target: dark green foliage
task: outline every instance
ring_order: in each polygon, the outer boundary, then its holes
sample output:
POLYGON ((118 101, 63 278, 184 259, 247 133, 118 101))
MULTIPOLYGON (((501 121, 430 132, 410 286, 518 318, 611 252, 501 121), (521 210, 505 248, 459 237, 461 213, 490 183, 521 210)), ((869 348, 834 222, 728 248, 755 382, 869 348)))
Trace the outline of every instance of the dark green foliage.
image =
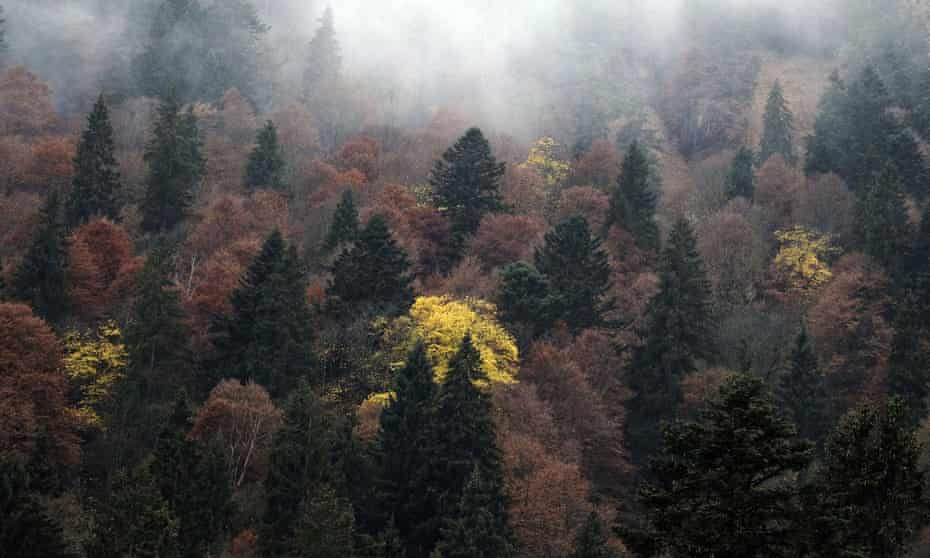
POLYGON ((475 467, 464 489, 455 517, 447 522, 447 526, 441 529, 442 537, 437 546, 437 553, 445 558, 506 558, 514 554, 504 508, 504 502, 500 495, 499 487, 485 483, 479 468, 475 467))
POLYGON ((671 419, 681 398, 679 379, 696 370, 698 360, 714 356, 715 336, 709 308, 710 288, 690 225, 682 218, 673 227, 660 260, 660 290, 647 307, 645 325, 641 332, 643 345, 635 349, 628 373, 630 386, 637 392, 629 402, 628 438, 635 462, 644 464, 659 446, 661 422, 671 419))
POLYGON ((605 227, 617 226, 626 230, 633 235, 639 248, 649 252, 656 252, 659 248, 659 231, 655 220, 656 202, 656 195, 651 186, 652 167, 638 142, 634 141, 625 155, 617 186, 612 192, 605 227))
POLYGON ((148 166, 144 198, 141 205, 142 226, 145 231, 155 233, 169 231, 183 220, 192 201, 194 192, 205 173, 205 160, 201 153, 202 146, 196 117, 191 108, 183 113, 176 97, 172 95, 163 100, 159 107, 152 138, 146 146, 144 158, 148 166))
POLYGON ((339 255, 332 268, 333 276, 327 289, 327 294, 337 298, 342 303, 358 309, 370 309, 389 314, 403 314, 413 303, 412 278, 409 274, 410 263, 404 250, 398 246, 391 233, 383 216, 375 215, 369 221, 351 248, 339 255))
POLYGON ((351 558, 357 555, 354 548, 355 521, 351 503, 337 494, 329 485, 323 484, 313 489, 306 497, 304 512, 296 529, 294 543, 288 556, 296 558, 351 558))
POLYGON ((913 126, 921 135, 925 139, 930 138, 930 69, 925 70, 921 79, 921 83, 918 96, 911 116, 913 126))
POLYGON ((324 243, 324 251, 331 254, 340 244, 354 242, 358 236, 359 222, 359 217, 352 190, 347 188, 343 193, 340 201, 336 208, 327 236, 324 243))
POLYGON ((83 132, 78 146, 75 161, 75 174, 71 191, 66 210, 68 227, 75 228, 97 216, 106 217, 114 221, 119 216, 121 187, 117 161, 114 155, 113 130, 110 121, 107 106, 101 93, 87 119, 87 127, 83 132))
POLYGON ((790 356, 790 366, 780 379, 777 392, 780 403, 788 418, 794 422, 801 437, 814 443, 819 446, 828 432, 830 416, 828 395, 824 378, 818 369, 816 356, 810 343, 806 328, 802 327, 790 356))
POLYGON ((87 548, 87 554, 96 558, 124 558, 129 556, 143 558, 174 558, 178 556, 177 535, 177 521, 173 516, 168 505, 162 497, 157 484, 150 472, 148 463, 144 463, 134 469, 131 476, 122 471, 115 475, 109 495, 95 507, 95 521, 92 537, 87 548))
POLYGON ((11 285, 12 297, 30 304, 36 314, 53 323, 63 316, 67 309, 67 300, 65 292, 65 271, 67 264, 66 228, 63 222, 61 198, 57 191, 50 191, 41 210, 39 227, 25 256, 15 272, 11 285))
POLYGON ((278 141, 277 130, 273 123, 269 120, 258 134, 254 150, 250 153, 246 169, 245 184, 254 189, 268 189, 281 190, 286 187, 286 164, 278 141))
POLYGON ((219 356, 218 380, 223 374, 246 380, 252 380, 266 387, 273 397, 283 397, 300 378, 307 378, 311 371, 312 354, 311 345, 312 336, 310 312, 306 302, 304 268, 294 246, 287 246, 281 233, 276 228, 265 241, 260 251, 240 280, 240 286, 231 294, 232 316, 221 320, 217 325, 222 334, 216 341, 219 356))
POLYGON ((316 88, 324 82, 340 77, 342 63, 339 44, 335 33, 333 11, 328 5, 320 21, 320 25, 309 45, 306 66, 304 72, 304 94, 312 97, 316 92, 316 88))
POLYGON ((505 164, 497 162, 493 156, 488 142, 478 128, 471 128, 436 162, 431 172, 430 181, 437 207, 450 218, 456 238, 461 242, 464 236, 471 235, 477 230, 483 216, 488 213, 501 211, 504 207, 499 188, 499 182, 505 171, 505 164))
POLYGON ((497 295, 497 302, 502 320, 510 324, 527 324, 531 329, 534 335, 539 335, 549 328, 553 319, 549 316, 550 308, 550 280, 531 264, 524 262, 516 262, 505 267, 502 271, 500 277, 500 285, 497 295))
POLYGON ((779 414, 762 380, 753 375, 738 373, 724 384, 717 395, 708 401, 697 422, 676 423, 664 431, 664 450, 651 466, 656 481, 641 488, 640 501, 644 511, 645 527, 627 532, 626 543, 641 556, 740 558, 777 556, 786 550, 795 513, 796 487, 790 475, 805 468, 811 459, 812 451, 809 442, 800 440, 793 425, 779 414))
POLYGON ((619 554, 608 544, 608 533, 606 528, 597 513, 592 511, 589 514, 584 523, 579 530, 575 540, 575 547, 571 558, 619 558, 619 554))
POLYGON ((9 45, 6 37, 7 29, 6 25, 7 21, 4 16, 3 7, 0 5, 0 67, 6 66, 9 49, 9 45))
POLYGON ((606 252, 601 246, 600 239, 592 235, 587 222, 583 217, 575 216, 558 225, 545 236, 545 244, 537 250, 534 257, 536 269, 548 279, 550 295, 546 314, 564 322, 574 332, 590 327, 604 324, 604 314, 613 309, 614 301, 606 297, 610 286, 610 268, 606 252))
POLYGON ((796 162, 793 144, 794 126, 793 115, 784 96, 780 81, 776 80, 769 94, 763 119, 763 136, 760 144, 759 165, 764 164, 772 155, 780 154, 789 165, 794 166, 796 162))
POLYGON ((890 270, 894 269, 902 255, 906 253, 912 233, 899 174, 893 166, 887 164, 865 184, 857 199, 854 220, 854 234, 863 251, 890 270))
POLYGON ((742 197, 751 201, 754 195, 755 184, 754 155, 751 149, 743 145, 737 152, 732 164, 726 180, 726 194, 728 199, 732 199, 736 197, 742 197))
POLYGON ((914 429, 928 416, 927 400, 930 395, 930 361, 927 354, 929 333, 919 314, 920 307, 926 304, 914 290, 907 290, 903 294, 897 309, 894 322, 894 332, 888 366, 888 392, 901 400, 909 426, 914 429))
POLYGON ((0 537, 0 548, 5 558, 69 558, 74 556, 65 543, 61 528, 46 512, 36 497, 28 490, 31 483, 30 476, 25 464, 12 458, 0 458, 0 537))

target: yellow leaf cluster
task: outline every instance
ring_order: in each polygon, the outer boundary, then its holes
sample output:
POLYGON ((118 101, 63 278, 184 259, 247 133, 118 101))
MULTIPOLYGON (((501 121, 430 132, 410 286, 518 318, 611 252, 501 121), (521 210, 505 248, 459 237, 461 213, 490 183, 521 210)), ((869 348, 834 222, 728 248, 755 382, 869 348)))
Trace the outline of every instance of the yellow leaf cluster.
POLYGON ((821 286, 831 279, 832 273, 826 262, 827 258, 837 251, 831 244, 830 237, 799 226, 790 229, 777 231, 775 235, 780 244, 780 248, 775 258, 774 263, 777 273, 787 284, 787 288, 802 291, 808 291, 813 290, 821 286))
POLYGON ((554 156, 558 145, 552 137, 542 137, 536 141, 530 151, 527 160, 521 165, 525 168, 532 170, 545 180, 547 187, 553 187, 567 180, 570 170, 570 165, 554 156))
POLYGON ((63 361, 65 371, 72 384, 77 386, 80 396, 75 413, 88 425, 102 429, 103 425, 99 412, 102 406, 113 397, 116 384, 125 376, 125 371, 128 361, 128 353, 123 343, 121 329, 113 322, 105 322, 94 333, 70 332, 64 336, 65 355, 63 361))

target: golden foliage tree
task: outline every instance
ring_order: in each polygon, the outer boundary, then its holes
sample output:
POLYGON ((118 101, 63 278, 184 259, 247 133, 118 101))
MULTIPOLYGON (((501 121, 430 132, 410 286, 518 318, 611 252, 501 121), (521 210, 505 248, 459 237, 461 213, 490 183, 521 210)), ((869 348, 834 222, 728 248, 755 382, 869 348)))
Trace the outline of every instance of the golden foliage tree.
POLYGON ((117 384, 124 377, 128 361, 128 352, 122 340, 122 333, 118 325, 111 320, 102 324, 92 333, 74 331, 66 334, 63 341, 64 347, 63 367, 73 387, 80 393, 75 412, 84 425, 97 428, 103 428, 102 409, 114 397, 117 384))
POLYGON ((828 282, 833 277, 827 260, 838 251, 832 245, 830 237, 823 235, 802 227, 797 226, 790 229, 776 231, 775 236, 781 245, 773 263, 775 279, 780 291, 790 294, 798 293, 805 297, 828 282))

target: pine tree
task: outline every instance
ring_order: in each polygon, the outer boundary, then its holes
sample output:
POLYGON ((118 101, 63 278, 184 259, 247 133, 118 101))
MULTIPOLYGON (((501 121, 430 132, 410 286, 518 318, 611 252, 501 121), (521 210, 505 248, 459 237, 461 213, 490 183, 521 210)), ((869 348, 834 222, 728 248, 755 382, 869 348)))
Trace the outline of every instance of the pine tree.
POLYGON ((574 551, 571 558, 619 558, 619 554, 608 544, 608 534, 606 529, 597 513, 593 511, 588 514, 584 524, 583 524, 576 537, 574 551))
POLYGON ((335 32, 333 10, 328 5, 319 21, 320 25, 309 45, 307 63, 304 73, 304 91, 308 97, 316 94, 316 90, 319 85, 327 81, 336 79, 340 76, 342 63, 339 44, 335 32))
POLYGON ((343 193, 340 201, 336 208, 330 228, 324 243, 324 251, 331 254, 340 244, 354 242, 358 236, 359 222, 359 218, 358 211, 355 204, 353 193, 351 189, 346 189, 343 193))
POLYGON ((798 335, 790 357, 790 367, 780 379, 778 393, 779 400, 789 419, 793 420, 801 437, 814 443, 819 447, 828 432, 829 416, 829 401, 824 377, 818 370, 816 357, 810 344, 806 328, 802 327, 798 335))
POLYGON ((143 230, 155 233, 170 231, 183 220, 192 201, 194 192, 205 172, 205 160, 201 153, 202 144, 199 134, 197 120, 192 108, 183 114, 177 98, 172 95, 162 101, 159 107, 153 135, 146 147, 144 158, 148 166, 144 199, 141 205, 143 230))
POLYGON ((610 268, 607 256, 597 237, 592 235, 587 222, 583 217, 573 216, 545 235, 545 244, 537 250, 534 257, 536 269, 548 279, 550 294, 547 314, 562 320, 574 332, 605 323, 604 315, 613 308, 613 300, 606 297, 610 286, 610 268))
POLYGON ((273 123, 269 120, 258 134, 256 141, 256 146, 249 157, 246 169, 245 184, 254 189, 266 189, 283 190, 286 186, 286 164, 278 141, 277 130, 273 123))
POLYGON ((754 155, 751 149, 743 145, 738 151, 734 159, 727 177, 726 184, 726 195, 729 200, 738 197, 742 197, 750 201, 753 199, 755 186, 754 155))
POLYGON ((465 487, 454 519, 447 520, 447 526, 441 529, 442 537, 437 546, 437 553, 445 558, 505 558, 514 555, 514 549, 510 539, 510 533, 507 524, 501 522, 504 517, 503 502, 500 498, 499 490, 484 481, 480 470, 476 465, 465 487))
POLYGON ((644 343, 635 350, 628 374, 630 386, 637 392, 628 404, 628 438, 634 461, 644 464, 660 445, 660 423, 673 417, 681 397, 679 379, 696 370, 698 360, 711 358, 714 353, 714 335, 709 308, 710 288, 690 225, 682 218, 674 225, 660 260, 659 275, 660 280, 659 291, 647 307, 645 325, 640 334, 644 343))
POLYGON ((338 257, 332 268, 333 275, 327 290, 327 294, 338 299, 342 303, 358 309, 371 309, 383 314, 403 314, 413 303, 412 278, 408 273, 410 266, 406 253, 396 243, 382 215, 376 215, 371 218, 353 246, 338 257))
POLYGON ((72 558, 76 555, 71 552, 64 539, 61 527, 46 513, 37 497, 30 492, 31 479, 26 464, 20 460, 7 456, 0 458, 0 534, 0 548, 5 558, 72 558))
POLYGON ((25 256, 15 272, 12 282, 12 297, 29 303, 36 314, 48 321, 55 322, 64 315, 67 309, 67 298, 65 292, 65 271, 67 264, 66 230, 63 220, 60 195, 57 191, 52 191, 48 195, 41 210, 39 228, 25 256))
POLYGON ((854 222, 855 235, 864 252, 892 271, 900 258, 906 252, 912 232, 898 173, 892 165, 886 165, 883 169, 875 174, 858 197, 855 209, 854 222))
POLYGON ((763 136, 760 144, 759 161, 760 166, 766 162, 773 155, 780 154, 789 165, 795 166, 796 160, 793 144, 794 126, 793 115, 784 96, 783 90, 779 80, 775 80, 766 103, 766 108, 763 119, 763 136))
POLYGON ((118 218, 120 207, 119 195, 121 188, 118 164, 114 155, 113 129, 102 93, 88 116, 88 124, 78 145, 75 161, 75 175, 66 211, 68 226, 73 229, 97 216, 106 217, 114 221, 118 218))
POLYGON ((471 128, 436 162, 431 172, 430 181, 438 208, 451 218, 453 232, 460 244, 466 236, 473 234, 477 230, 483 216, 488 213, 501 211, 504 207, 499 188, 499 182, 505 171, 505 164, 497 162, 493 156, 488 142, 478 128, 471 128))
POLYGON ((648 159, 638 142, 634 141, 630 146, 625 156, 616 188, 612 192, 605 226, 605 230, 612 226, 623 228, 633 235, 639 248, 649 252, 657 252, 659 248, 659 231, 655 220, 656 196, 650 184, 652 169, 648 159))
POLYGON ((274 397, 282 397, 301 378, 307 378, 311 370, 312 355, 311 342, 311 318, 305 295, 304 269, 294 246, 287 246, 280 231, 275 230, 266 239, 259 253, 240 280, 240 286, 231 294, 232 316, 219 322, 216 327, 222 334, 216 342, 219 355, 218 374, 231 374, 243 380, 251 380, 266 387, 274 397))
POLYGON ((304 513, 296 529, 294 541, 291 552, 288 556, 296 558, 350 558, 360 555, 355 552, 355 519, 351 503, 337 494, 330 486, 324 484, 307 493, 304 513))
POLYGON ((643 485, 640 491, 640 503, 644 512, 645 526, 629 530, 623 540, 640 556, 705 556, 741 558, 777 556, 786 549, 796 511, 796 487, 790 474, 803 470, 813 456, 809 442, 799 439, 793 424, 780 416, 762 380, 754 375, 737 373, 720 388, 719 393, 708 401, 698 421, 673 424, 664 431, 664 451, 650 466, 656 482, 643 485))

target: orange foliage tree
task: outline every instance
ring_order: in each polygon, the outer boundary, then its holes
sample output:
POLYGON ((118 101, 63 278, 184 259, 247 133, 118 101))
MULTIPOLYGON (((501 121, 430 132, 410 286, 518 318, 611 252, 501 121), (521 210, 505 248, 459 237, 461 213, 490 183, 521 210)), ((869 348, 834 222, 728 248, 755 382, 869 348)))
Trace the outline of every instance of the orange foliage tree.
POLYGON ((22 187, 34 192, 43 193, 53 190, 61 190, 69 186, 73 175, 74 167, 73 161, 76 154, 76 147, 72 139, 61 137, 50 137, 42 140, 32 146, 31 151, 31 160, 24 170, 20 178, 22 187))
POLYGON ((468 253, 479 259, 486 270, 495 269, 520 260, 528 261, 531 257, 535 248, 541 244, 543 232, 546 228, 545 224, 528 216, 499 213, 487 215, 481 222, 479 228, 469 246, 468 253))
POLYGON ((602 231, 610 204, 608 195, 594 187, 586 186, 570 187, 562 192, 558 210, 558 214, 560 222, 577 215, 585 218, 593 231, 602 231))
POLYGON ((123 227, 106 219, 97 219, 81 226, 73 233, 69 241, 69 265, 66 272, 66 292, 75 312, 84 319, 94 319, 108 314, 125 303, 131 295, 135 275, 143 266, 143 258, 133 256, 131 239, 123 227))
POLYGON ((589 185, 603 189, 613 187, 619 174, 621 157, 613 143, 605 139, 598 139, 593 141, 588 149, 578 160, 574 165, 572 176, 572 184, 589 185))
POLYGON ((4 135, 19 135, 34 137, 45 133, 59 123, 52 102, 49 86, 35 75, 22 66, 13 66, 0 79, 0 131, 4 135))

